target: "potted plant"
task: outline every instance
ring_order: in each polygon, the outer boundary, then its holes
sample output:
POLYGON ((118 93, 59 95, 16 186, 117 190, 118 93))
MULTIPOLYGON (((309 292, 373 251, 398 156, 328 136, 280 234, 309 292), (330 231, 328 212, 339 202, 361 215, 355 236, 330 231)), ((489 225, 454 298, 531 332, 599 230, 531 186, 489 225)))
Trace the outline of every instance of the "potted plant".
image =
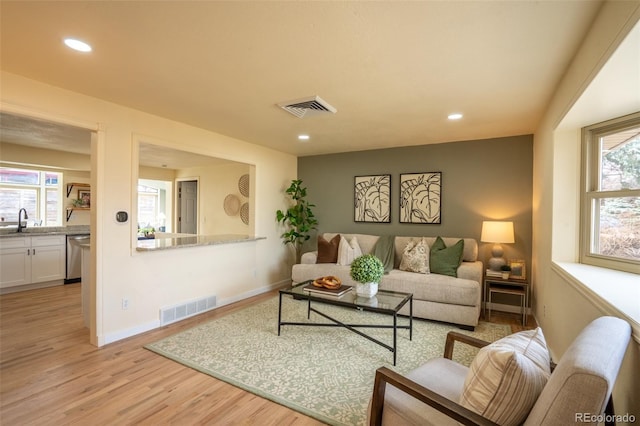
POLYGON ((359 284, 356 285, 356 294, 360 296, 371 297, 377 293, 380 279, 384 273, 384 266, 381 260, 371 254, 365 254, 357 258, 351 263, 350 270, 350 277, 359 284))
POLYGON ((301 254, 301 247, 304 242, 310 239, 310 231, 315 230, 318 222, 313 213, 312 208, 316 206, 310 203, 306 200, 307 192, 306 188, 302 186, 302 180, 292 180, 291 185, 285 191, 291 198, 294 204, 285 211, 277 210, 276 215, 277 222, 289 227, 289 230, 281 235, 284 244, 293 244, 296 254, 296 263, 300 262, 301 254))
POLYGON ((508 279, 510 275, 511 269, 512 268, 508 265, 502 265, 501 268, 502 274, 502 278, 504 279, 508 279))

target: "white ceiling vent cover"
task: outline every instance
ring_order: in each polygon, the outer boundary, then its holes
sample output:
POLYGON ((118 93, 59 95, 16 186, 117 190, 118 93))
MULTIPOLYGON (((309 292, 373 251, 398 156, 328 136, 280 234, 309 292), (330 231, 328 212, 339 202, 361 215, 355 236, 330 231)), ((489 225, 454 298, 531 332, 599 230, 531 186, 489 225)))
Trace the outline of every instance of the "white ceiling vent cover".
POLYGON ((281 108, 299 118, 330 113, 336 113, 337 109, 329 104, 318 96, 315 96, 306 98, 289 101, 278 104, 281 108))

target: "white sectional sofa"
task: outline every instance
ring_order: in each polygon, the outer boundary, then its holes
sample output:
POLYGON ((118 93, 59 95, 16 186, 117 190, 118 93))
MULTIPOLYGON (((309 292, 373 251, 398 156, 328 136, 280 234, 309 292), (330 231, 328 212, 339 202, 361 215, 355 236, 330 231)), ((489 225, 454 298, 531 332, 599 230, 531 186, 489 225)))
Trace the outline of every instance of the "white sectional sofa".
MULTIPOLYGON (((413 293, 414 297, 413 313, 414 317, 457 324, 466 329, 472 329, 477 325, 480 314, 483 272, 483 264, 478 259, 478 244, 474 238, 464 238, 464 247, 462 263, 457 270, 457 277, 433 273, 425 274, 398 270, 405 247, 409 241, 422 239, 423 237, 411 237, 397 236, 395 242, 394 269, 384 275, 380 283, 379 289, 413 293)), ((323 276, 332 275, 339 277, 345 285, 356 285, 350 276, 350 266, 333 263, 316 263, 317 251, 304 253, 300 264, 293 265, 292 276, 293 285, 323 276)), ((350 241, 356 237, 363 254, 371 253, 379 237, 374 235, 356 234, 340 234, 350 241)), ((457 243, 461 238, 442 237, 447 247, 457 243)), ((324 233, 323 237, 328 241, 337 235, 336 233, 324 233)), ((431 247, 437 238, 424 237, 431 247)), ((408 314, 408 306, 404 307, 400 314, 408 314)))

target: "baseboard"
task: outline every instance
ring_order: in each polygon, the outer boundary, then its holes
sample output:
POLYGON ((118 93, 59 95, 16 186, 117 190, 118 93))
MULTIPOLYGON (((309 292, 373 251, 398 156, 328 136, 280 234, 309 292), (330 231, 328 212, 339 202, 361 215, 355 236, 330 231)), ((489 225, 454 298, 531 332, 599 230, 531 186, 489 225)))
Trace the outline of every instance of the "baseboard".
POLYGON ((64 280, 56 280, 52 281, 39 283, 28 284, 12 287, 8 287, 0 289, 0 295, 30 290, 46 288, 51 287, 64 285, 64 280))
POLYGON ((259 288, 228 298, 223 299, 219 299, 218 304, 216 307, 217 308, 237 302, 248 298, 269 292, 278 289, 290 286, 291 280, 283 280, 267 286, 259 288))
POLYGON ((129 329, 121 330, 112 333, 108 333, 99 338, 100 346, 111 343, 134 336, 160 327, 160 319, 153 321, 130 328, 129 329))
MULTIPOLYGON (((98 343, 99 346, 111 343, 140 334, 161 327, 160 319, 158 319, 153 321, 127 329, 99 336, 98 343)), ((255 296, 269 292, 273 290, 290 286, 291 280, 287 279, 262 287, 225 299, 219 299, 217 304, 213 310, 223 306, 227 305, 255 296)))

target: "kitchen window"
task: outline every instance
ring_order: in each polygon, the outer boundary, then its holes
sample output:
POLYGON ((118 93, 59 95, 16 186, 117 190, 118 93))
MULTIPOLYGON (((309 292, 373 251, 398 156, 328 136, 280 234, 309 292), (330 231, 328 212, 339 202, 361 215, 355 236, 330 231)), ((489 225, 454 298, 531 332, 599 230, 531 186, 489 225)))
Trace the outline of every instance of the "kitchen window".
POLYGON ((636 273, 640 272, 640 112, 631 115, 583 128, 583 178, 581 230, 581 263, 636 273))
POLYGON ((0 171, 0 218, 1 222, 17 223, 19 208, 25 208, 29 218, 27 222, 32 226, 62 226, 61 188, 62 174, 48 171, 11 168, 2 167, 0 171))

